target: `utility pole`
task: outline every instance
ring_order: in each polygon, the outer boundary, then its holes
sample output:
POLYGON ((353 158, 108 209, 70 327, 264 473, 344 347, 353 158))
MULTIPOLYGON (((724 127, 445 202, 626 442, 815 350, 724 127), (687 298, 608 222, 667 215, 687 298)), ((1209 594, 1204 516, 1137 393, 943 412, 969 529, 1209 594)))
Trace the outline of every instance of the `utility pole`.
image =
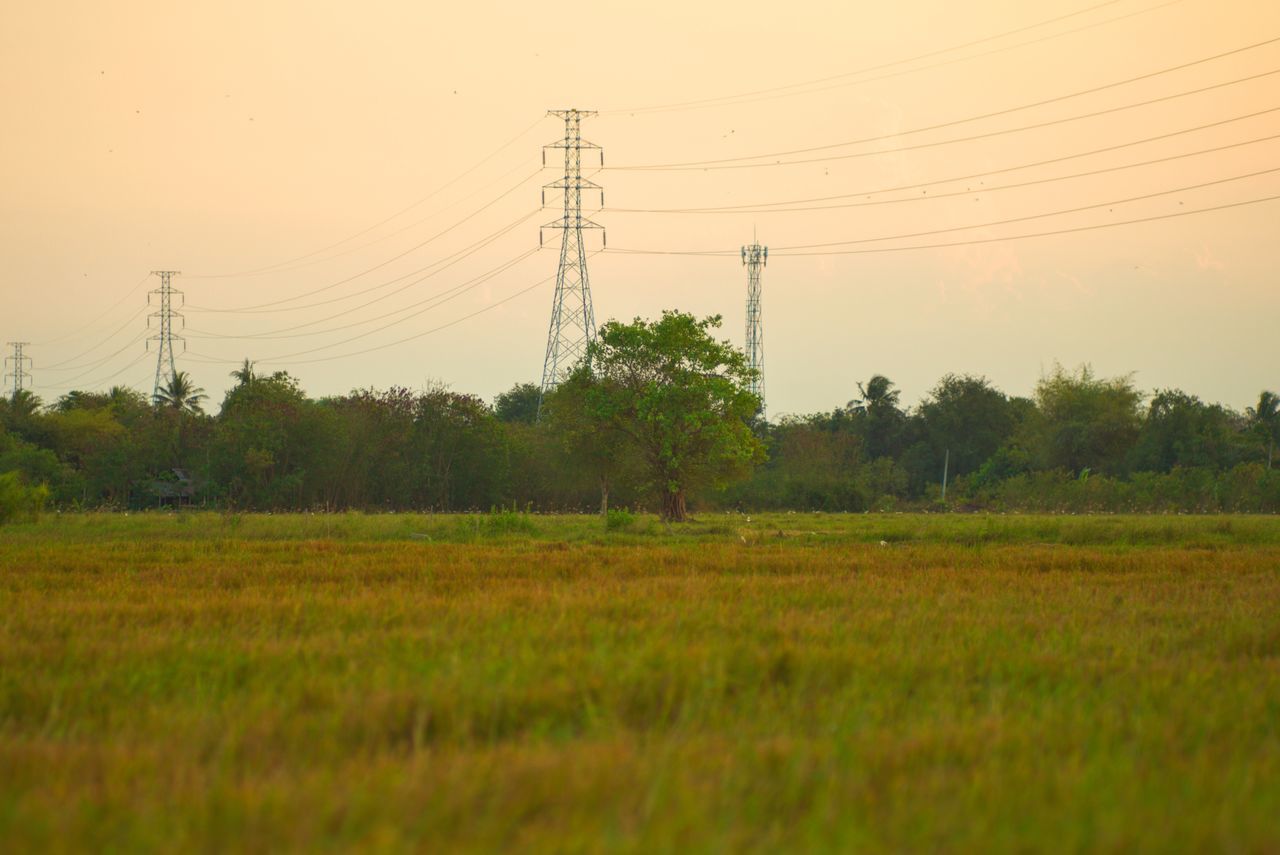
POLYGON ((162 389, 173 380, 176 374, 176 365, 173 350, 173 342, 175 338, 184 341, 181 337, 173 335, 173 318, 183 319, 182 315, 173 311, 172 299, 175 294, 182 300, 182 292, 171 288, 171 278, 175 275, 180 275, 180 271, 156 270, 151 274, 160 277, 160 287, 148 293, 148 305, 152 305, 152 296, 158 299, 159 309, 148 316, 148 328, 151 328, 152 318, 158 320, 158 332, 148 339, 147 348, 153 342, 158 342, 158 351, 157 364, 153 389, 153 401, 162 389))
POLYGON ((753 237, 753 244, 741 248, 742 263, 748 268, 748 288, 746 308, 746 328, 745 349, 748 367, 756 373, 747 388, 760 399, 760 413, 764 412, 765 387, 763 374, 764 363, 761 308, 761 270, 767 264, 768 247, 760 245, 753 237))
POLYGON ((944 462, 944 467, 941 492, 941 500, 945 505, 948 480, 949 468, 949 448, 945 451, 944 462))
POLYGON ((564 176, 559 180, 544 186, 542 197, 545 206, 547 189, 563 189, 563 212, 561 217, 541 227, 562 230, 560 256, 539 400, 567 376, 595 339, 596 332, 583 235, 583 229, 604 229, 600 225, 582 216, 582 193, 583 189, 600 191, 600 201, 603 208, 603 191, 599 184, 582 178, 581 157, 583 149, 600 151, 600 164, 603 168, 603 153, 598 145, 582 140, 580 126, 582 119, 595 116, 597 112, 567 109, 549 111, 548 115, 563 119, 565 126, 564 138, 543 148, 543 162, 545 166, 547 149, 564 149, 564 176))
POLYGON ((30 342, 22 342, 12 341, 7 343, 12 349, 13 355, 5 358, 5 365, 7 369, 11 363, 14 367, 12 371, 5 374, 5 380, 12 378, 13 382, 12 389, 12 395, 16 399, 19 393, 25 389, 31 379, 30 373, 26 371, 26 367, 31 364, 31 358, 24 355, 23 349, 30 342))

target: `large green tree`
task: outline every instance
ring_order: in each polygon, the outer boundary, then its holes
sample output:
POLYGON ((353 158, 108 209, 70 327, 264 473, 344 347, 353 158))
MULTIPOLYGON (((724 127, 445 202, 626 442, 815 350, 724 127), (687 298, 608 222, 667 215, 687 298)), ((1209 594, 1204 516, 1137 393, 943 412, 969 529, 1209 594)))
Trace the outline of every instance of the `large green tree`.
POLYGON ((1043 468, 1059 468, 1078 473, 1089 470, 1112 475, 1124 474, 1129 454, 1137 442, 1142 422, 1142 395, 1135 387, 1131 375, 1105 379, 1096 377, 1090 365, 1084 365, 1072 373, 1057 365, 1053 372, 1040 380, 1036 388, 1037 420, 1027 425, 1036 434, 1034 441, 1043 468))
POLYGON ((687 517, 687 496, 693 488, 721 484, 745 475, 764 457, 763 443, 750 429, 761 401, 746 388, 751 375, 742 352, 728 343, 715 340, 710 331, 720 326, 719 315, 700 320, 688 314, 668 310, 656 322, 637 318, 631 323, 609 322, 603 328, 587 354, 594 378, 583 397, 587 416, 601 430, 616 431, 627 437, 644 463, 651 487, 659 494, 661 518, 681 522, 687 517))
POLYGON ((915 456, 926 468, 927 480, 933 481, 940 472, 945 458, 952 478, 976 471, 1010 438, 1016 425, 1016 414, 1006 395, 997 389, 984 377, 949 374, 938 381, 918 408, 916 415, 920 425, 922 449, 917 447, 915 456))
POLYGON ((1157 390, 1150 402, 1132 458, 1134 470, 1168 472, 1175 468, 1209 467, 1226 469, 1237 462, 1234 453, 1239 415, 1217 405, 1206 404, 1197 397, 1178 390, 1157 390))

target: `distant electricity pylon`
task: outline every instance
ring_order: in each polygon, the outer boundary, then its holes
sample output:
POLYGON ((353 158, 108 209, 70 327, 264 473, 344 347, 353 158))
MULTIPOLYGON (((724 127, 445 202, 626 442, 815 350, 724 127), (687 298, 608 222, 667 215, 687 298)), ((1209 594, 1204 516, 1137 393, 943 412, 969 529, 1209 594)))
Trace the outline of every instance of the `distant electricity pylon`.
POLYGON ((600 163, 603 167, 603 153, 598 145, 582 140, 580 126, 582 118, 595 116, 597 112, 569 109, 548 111, 548 115, 563 118, 565 125, 564 139, 543 147, 543 165, 547 149, 564 149, 564 176, 559 180, 544 186, 542 197, 545 205, 547 189, 563 189, 563 212, 561 217, 542 227, 562 230, 562 237, 559 264, 541 386, 542 397, 570 373, 573 367, 585 354, 596 333, 583 234, 584 229, 604 229, 600 225, 582 216, 582 193, 584 189, 600 191, 601 207, 603 207, 603 190, 599 185, 581 176, 581 155, 583 149, 600 151, 600 163))
POLYGON ((160 287, 148 293, 148 305, 152 305, 152 297, 158 297, 159 309, 148 316, 148 329, 153 318, 159 321, 157 333, 148 339, 147 348, 153 342, 158 342, 158 351, 157 364, 153 389, 153 399, 173 380, 176 374, 176 366, 173 350, 173 342, 175 338, 184 341, 181 337, 173 335, 173 318, 183 319, 182 315, 173 311, 172 298, 175 294, 182 298, 182 292, 171 288, 171 278, 175 275, 180 275, 180 271, 156 270, 151 274, 160 277, 160 287))
POLYGON ((31 364, 31 358, 24 355, 23 349, 30 342, 22 342, 12 341, 6 343, 13 349, 13 355, 5 358, 5 365, 7 369, 11 363, 14 367, 12 371, 5 374, 5 380, 13 379, 12 392, 15 399, 22 390, 27 386, 31 376, 26 370, 26 366, 31 364))
POLYGON ((765 385, 763 376, 764 364, 761 307, 761 269, 767 264, 768 248, 753 240, 753 244, 742 247, 742 263, 748 268, 748 287, 746 309, 746 328, 745 347, 748 367, 755 372, 748 389, 760 399, 762 414, 764 410, 765 385))

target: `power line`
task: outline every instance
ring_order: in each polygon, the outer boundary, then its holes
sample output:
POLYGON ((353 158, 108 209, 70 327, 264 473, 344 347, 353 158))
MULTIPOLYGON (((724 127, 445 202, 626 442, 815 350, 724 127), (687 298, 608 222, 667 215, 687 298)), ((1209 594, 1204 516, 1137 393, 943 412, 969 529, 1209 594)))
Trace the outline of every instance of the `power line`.
POLYGON ((272 274, 289 272, 326 263, 390 240, 436 218, 441 214, 481 194, 485 191, 509 178, 512 174, 528 168, 528 163, 522 161, 515 167, 503 173, 492 181, 427 216, 412 221, 395 230, 368 241, 329 255, 289 267, 282 267, 267 271, 272 274))
POLYGON ((40 387, 51 391, 68 390, 73 390, 78 387, 87 390, 95 388, 129 370, 148 358, 148 354, 144 352, 127 365, 111 374, 88 383, 79 383, 79 377, 59 385, 40 387))
MULTIPOLYGON (((745 212, 767 213, 784 206, 825 202, 884 193, 917 189, 1030 169, 1111 152, 1172 138, 1266 115, 1280 111, 1280 107, 1273 107, 1244 115, 1127 142, 1062 156, 1005 167, 941 179, 817 197, 770 202, 720 206, 655 209, 633 208, 605 208, 606 213, 657 213, 684 214, 745 212)), ((1262 137, 1176 156, 1170 159, 1214 152, 1269 140, 1273 137, 1262 137)), ((1155 159, 1134 166, 1158 163, 1163 159, 1155 159)))
MULTIPOLYGON (((323 253, 363 236, 379 228, 429 200, 477 170, 503 151, 528 134, 541 123, 541 116, 525 129, 509 139, 488 155, 444 184, 439 186, 423 197, 373 225, 320 249, 286 261, 247 271, 232 273, 197 275, 190 278, 233 278, 267 273, 284 272, 280 269, 323 253)), ((449 209, 450 205, 443 209, 439 213, 449 209)))
POLYGON ((398 294, 439 274, 509 233, 533 217, 539 211, 535 210, 467 247, 415 271, 343 297, 291 308, 290 311, 316 307, 347 299, 387 287, 420 273, 424 274, 406 283, 393 291, 341 312, 307 322, 262 333, 243 336, 226 336, 199 330, 191 330, 203 337, 226 338, 271 338, 280 333, 286 333, 345 317, 398 294))
MULTIPOLYGON (((552 281, 556 277, 548 276, 504 298, 475 311, 444 324, 396 341, 354 352, 334 356, 290 362, 290 364, 305 364, 349 358, 397 346, 447 329, 498 308, 523 295, 552 281)), ((604 250, 597 250, 587 254, 588 260, 604 250)))
POLYGON ((941 49, 852 71, 796 83, 722 96, 625 109, 603 111, 603 115, 623 114, 640 114, 736 105, 774 98, 797 96, 838 87, 859 84, 985 57, 994 54, 1059 38, 1082 31, 1161 9, 1182 2, 1175 0, 1059 33, 1051 34, 1029 41, 916 69, 910 69, 893 74, 816 89, 810 87, 932 58, 1038 29, 1117 4, 1120 0, 1108 0, 1101 3, 1026 26, 941 49))
MULTIPOLYGON (((1220 211, 1280 200, 1280 194, 1219 205, 1127 220, 1073 227, 1041 232, 973 239, 955 242, 828 251, 782 251, 774 254, 785 256, 814 256, 868 254, 969 246, 1033 238, 1071 234, 1108 228, 1153 222, 1200 214, 1220 211)), ((731 253, 724 251, 704 251, 698 252, 631 249, 612 249, 610 253, 649 255, 672 255, 722 258, 731 253)), ((992 224, 981 224, 967 227, 971 229, 981 228, 992 224)), ((1054 214, 1037 215, 1046 218, 1054 214)), ((879 240, 894 240, 891 236, 879 240)), ((937 232, 953 231, 962 229, 950 229, 937 232)))
MULTIPOLYGON (((41 347, 57 343, 76 336, 101 322, 101 320, 121 305, 149 280, 150 274, 145 276, 118 300, 107 309, 99 313, 89 322, 63 335, 37 343, 41 347)), ((41 370, 49 370, 52 368, 43 366, 41 370)), ((76 356, 71 360, 63 360, 65 362, 80 358, 76 356)), ((91 352, 95 347, 81 354, 91 352)))
POLYGON ((538 248, 532 248, 517 256, 478 276, 421 300, 375 317, 323 330, 290 335, 254 334, 241 336, 204 334, 192 337, 205 338, 248 340, 281 339, 305 337, 333 333, 380 321, 397 315, 407 310, 416 308, 431 303, 433 308, 462 294, 538 252, 538 248))
MULTIPOLYGON (((892 239, 904 239, 1004 225, 1056 216, 1060 216, 1107 207, 1152 199, 1184 192, 1188 192, 1280 172, 1280 166, 1167 190, 1166 190, 1051 212, 1012 218, 975 225, 945 228, 900 235, 892 239)), ((778 251, 784 253, 795 250, 815 249, 856 244, 880 242, 889 238, 860 238, 843 241, 778 247, 778 251)))
POLYGON ((248 306, 229 308, 205 307, 191 307, 200 311, 226 313, 254 312, 300 300, 313 295, 326 292, 380 269, 426 246, 477 216, 518 189, 538 175, 541 170, 537 170, 476 210, 437 233, 396 255, 360 272, 325 286, 282 299, 248 306))
POLYGON ((1079 233, 1114 227, 1148 223, 1266 203, 1280 200, 1280 194, 1213 206, 1108 223, 1103 223, 1039 232, 953 242, 893 247, 884 247, 818 252, 790 252, 781 254, 789 256, 850 255, 960 247, 1034 238, 1055 236, 1079 233))
MULTIPOLYGON (((411 313, 402 315, 396 320, 375 329, 358 334, 336 342, 276 356, 258 361, 264 364, 291 362, 294 357, 307 355, 353 342, 384 331, 426 313, 436 307, 432 305, 411 313)), ((507 262, 495 269, 464 284, 468 286, 467 290, 477 287, 536 253, 535 248, 507 262)))
MULTIPOLYGON (((93 346, 75 356, 47 366, 42 366, 41 371, 70 371, 79 370, 86 367, 99 365, 111 357, 76 365, 69 365, 101 347, 134 324, 140 317, 146 313, 146 307, 136 312, 123 324, 106 337, 93 346)), ((133 344, 145 337, 146 333, 144 332, 137 335, 129 344, 133 344)))
MULTIPOLYGON (((631 210, 630 213, 725 214, 793 213, 875 206, 904 203, 926 202, 938 199, 972 196, 978 193, 990 193, 1094 176, 1170 162, 1187 158, 1280 139, 1280 133, 1267 136, 1196 151, 1137 162, 1064 175, 1036 179, 975 189, 970 187, 964 190, 902 198, 873 200, 836 204, 790 207, 770 207, 660 211, 631 210)), ((951 182, 959 179, 949 179, 915 186, 930 186, 951 182)), ((609 209, 611 213, 619 212, 615 209, 609 209)))
MULTIPOLYGON (((746 168, 785 165, 794 165, 886 153, 882 151, 767 163, 749 163, 743 162, 772 157, 784 157, 890 140, 1003 116, 1127 85, 1280 42, 1280 36, 1186 63, 1099 86, 991 112, 914 128, 893 133, 802 148, 719 159, 608 167, 615 171, 695 171, 705 169, 746 168)), ((1280 72, 1276 69, 1194 89, 1074 116, 974 136, 926 144, 937 145, 967 141, 1046 127, 1096 117, 1164 102, 1263 78, 1280 72)), ((894 151, 911 150, 916 147, 904 147, 894 151)))

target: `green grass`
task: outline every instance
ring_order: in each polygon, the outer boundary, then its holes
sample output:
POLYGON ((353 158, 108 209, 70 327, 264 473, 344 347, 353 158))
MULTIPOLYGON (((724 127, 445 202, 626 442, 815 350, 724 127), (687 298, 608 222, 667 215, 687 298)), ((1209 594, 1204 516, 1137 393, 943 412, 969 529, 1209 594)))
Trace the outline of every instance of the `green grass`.
POLYGON ((644 516, 609 530, 600 519, 497 513, 472 517, 411 515, 64 515, 0 529, 0 835, 8 849, 207 850, 227 849, 832 850, 1277 850, 1280 839, 1280 518, 882 515, 712 515, 672 528, 644 516))

